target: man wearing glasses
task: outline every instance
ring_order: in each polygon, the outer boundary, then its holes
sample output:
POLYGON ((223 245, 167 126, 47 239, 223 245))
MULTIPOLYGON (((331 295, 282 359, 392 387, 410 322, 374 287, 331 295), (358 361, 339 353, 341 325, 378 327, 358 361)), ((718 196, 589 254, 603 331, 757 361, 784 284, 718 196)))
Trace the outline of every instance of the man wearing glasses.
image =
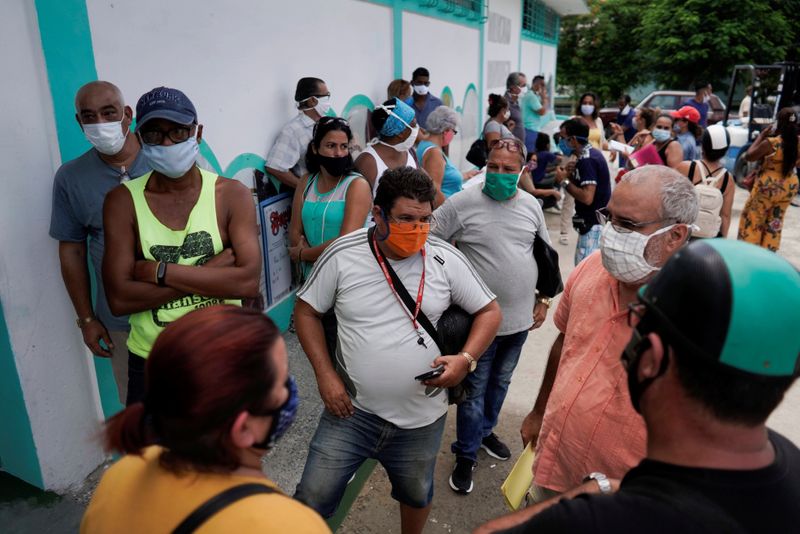
POLYGON ((790 440, 767 427, 767 421, 800 373, 800 338, 794 333, 800 317, 800 273, 788 261, 759 247, 731 240, 717 239, 694 242, 670 259, 659 274, 638 293, 626 318, 632 333, 621 354, 621 393, 641 416, 647 429, 647 457, 626 473, 620 484, 596 471, 585 484, 567 493, 562 500, 545 502, 491 522, 476 530, 476 534, 492 532, 545 534, 554 532, 607 533, 672 532, 779 533, 796 531, 800 516, 800 451, 790 440), (771 310, 759 315, 752 310, 771 310))
POLYGON ((220 177, 197 166, 196 160, 203 129, 198 122, 194 105, 181 91, 160 86, 143 95, 137 104, 137 132, 145 159, 153 171, 111 190, 106 199, 103 214, 107 238, 103 266, 103 276, 111 309, 114 314, 130 314, 131 331, 127 343, 129 353, 127 405, 142 400, 145 361, 158 334, 171 322, 195 309, 222 303, 240 304, 242 298, 255 297, 259 294, 260 257, 255 210, 250 191, 239 182, 220 177))
POLYGON ((114 316, 109 308, 102 279, 102 261, 104 250, 102 210, 106 194, 131 176, 139 176, 151 170, 141 153, 138 139, 129 130, 133 115, 131 108, 125 105, 121 91, 113 84, 103 81, 93 81, 78 89, 75 101, 77 122, 92 147, 80 157, 65 163, 56 172, 54 180, 50 235, 59 242, 59 257, 64 283, 77 315, 77 324, 86 345, 95 355, 110 358, 120 400, 124 404, 127 393, 127 341, 129 328, 127 316, 114 316), (90 255, 96 278, 95 304, 93 308, 87 259, 87 250, 90 255))
POLYGON ((435 186, 426 173, 409 167, 386 170, 378 186, 372 211, 376 224, 338 238, 319 256, 305 285, 298 291, 295 316, 298 337, 314 371, 325 408, 309 447, 308 457, 295 497, 327 518, 333 515, 352 475, 368 457, 377 459, 386 470, 392 485, 392 497, 400 503, 401 530, 407 534, 423 532, 433 495, 433 473, 447 414, 448 396, 444 388, 460 384, 495 336, 502 315, 494 295, 461 253, 446 242, 430 236, 435 186), (434 326, 452 303, 475 317, 466 341, 457 354, 442 354, 424 325, 426 317, 434 326), (328 354, 321 317, 330 309, 336 309, 338 327, 335 354, 328 354))
POLYGON ((300 79, 297 84, 294 98, 299 113, 284 125, 274 142, 266 158, 266 171, 274 176, 282 183, 281 191, 293 192, 299 183, 299 179, 308 173, 305 163, 305 156, 309 143, 312 139, 314 126, 321 117, 326 115, 330 107, 330 93, 324 81, 318 78, 306 77, 300 79))
POLYGON ((549 244, 550 240, 540 204, 534 197, 518 188, 519 179, 524 167, 526 149, 516 137, 497 139, 488 154, 485 181, 482 188, 473 187, 449 198, 433 213, 436 224, 434 234, 445 241, 457 243, 459 248, 496 296, 504 317, 496 336, 479 361, 476 371, 467 376, 467 399, 457 407, 457 439, 450 447, 457 460, 449 481, 451 490, 468 495, 473 489, 473 472, 480 447, 489 455, 500 460, 508 460, 511 455, 509 448, 494 432, 511 380, 529 331, 543 325, 551 299, 536 296, 538 268, 532 251, 536 234, 549 244))
POLYGON ((645 428, 642 420, 631 407, 626 390, 625 373, 618 359, 632 333, 626 321, 627 305, 635 301, 637 290, 652 278, 669 257, 685 244, 698 211, 697 199, 690 183, 676 171, 664 166, 646 166, 627 173, 616 188, 606 209, 598 215, 603 224, 600 250, 593 253, 571 273, 555 313, 554 322, 560 333, 553 344, 535 405, 522 424, 521 433, 524 443, 536 443, 532 496, 537 502, 577 486, 590 471, 600 471, 613 478, 620 478, 643 458, 645 451, 645 428))

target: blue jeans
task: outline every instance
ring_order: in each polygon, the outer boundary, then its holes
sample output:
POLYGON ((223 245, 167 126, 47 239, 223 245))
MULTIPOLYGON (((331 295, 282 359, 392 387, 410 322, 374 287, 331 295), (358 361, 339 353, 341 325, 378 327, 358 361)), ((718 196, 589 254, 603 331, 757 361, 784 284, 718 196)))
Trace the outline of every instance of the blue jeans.
POLYGON ((603 227, 600 224, 592 226, 590 231, 585 234, 579 235, 574 260, 576 266, 584 259, 600 247, 600 239, 603 227))
POLYGON ((373 414, 355 408, 355 414, 342 420, 324 410, 315 434, 311 441, 303 475, 296 489, 294 497, 315 510, 326 519, 333 515, 351 477, 367 458, 377 459, 384 466, 392 485, 392 497, 401 503, 416 508, 425 508, 431 501, 433 494, 433 476, 436 458, 445 424, 446 414, 427 426, 413 429, 402 429, 373 414))
POLYGON ((478 360, 476 370, 467 376, 466 383, 468 390, 467 399, 457 407, 457 439, 450 448, 455 455, 475 461, 483 438, 491 434, 494 428, 507 393, 513 372, 518 362, 522 348, 528 336, 528 330, 513 334, 497 336, 489 347, 478 360))
POLYGON ((536 152, 536 141, 538 136, 538 132, 527 128, 525 128, 525 144, 528 155, 529 155, 533 152, 536 152))

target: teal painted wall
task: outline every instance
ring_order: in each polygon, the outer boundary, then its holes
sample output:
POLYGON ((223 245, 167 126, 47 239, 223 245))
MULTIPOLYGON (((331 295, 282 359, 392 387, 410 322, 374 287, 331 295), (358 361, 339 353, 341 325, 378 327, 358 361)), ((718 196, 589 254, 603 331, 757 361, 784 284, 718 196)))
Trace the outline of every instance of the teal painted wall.
POLYGON ((42 488, 44 484, 38 459, 30 421, 28 415, 2 306, 0 302, 0 407, 0 429, 0 468, 33 485, 42 488))

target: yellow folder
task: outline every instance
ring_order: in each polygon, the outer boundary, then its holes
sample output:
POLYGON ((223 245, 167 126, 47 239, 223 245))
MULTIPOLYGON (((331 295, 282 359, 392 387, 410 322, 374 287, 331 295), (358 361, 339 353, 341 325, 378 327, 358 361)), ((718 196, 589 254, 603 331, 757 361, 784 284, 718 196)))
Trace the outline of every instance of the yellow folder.
POLYGON ((533 481, 533 476, 532 469, 535 453, 530 442, 523 451, 505 481, 501 486, 501 491, 504 497, 506 504, 510 510, 515 511, 519 509, 533 481))

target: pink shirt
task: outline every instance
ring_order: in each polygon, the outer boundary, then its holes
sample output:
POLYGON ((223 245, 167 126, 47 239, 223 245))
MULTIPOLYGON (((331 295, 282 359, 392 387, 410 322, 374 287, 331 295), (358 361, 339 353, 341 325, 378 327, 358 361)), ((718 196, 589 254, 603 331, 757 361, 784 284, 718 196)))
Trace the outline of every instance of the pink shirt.
POLYGON ((612 478, 620 478, 645 456, 646 433, 643 419, 633 409, 628 392, 626 372, 620 363, 620 357, 631 336, 631 330, 627 323, 627 308, 619 310, 619 283, 603 268, 600 252, 596 251, 576 267, 569 277, 554 318, 556 326, 565 336, 557 374, 546 408, 537 445, 533 470, 535 485, 562 492, 577 486, 588 473, 599 470, 612 478))

